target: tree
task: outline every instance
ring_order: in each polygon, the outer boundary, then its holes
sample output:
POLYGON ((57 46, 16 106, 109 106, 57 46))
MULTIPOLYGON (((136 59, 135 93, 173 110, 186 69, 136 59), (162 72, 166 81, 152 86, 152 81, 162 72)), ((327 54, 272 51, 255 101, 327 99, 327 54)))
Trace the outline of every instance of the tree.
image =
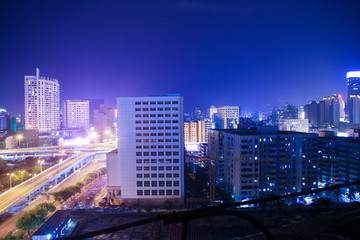
POLYGON ((78 183, 74 184, 80 188, 82 188, 85 184, 82 182, 76 182, 78 183))
POLYGON ((36 227, 36 215, 31 211, 28 212, 24 214, 16 220, 16 227, 21 230, 27 231, 29 238, 30 236, 30 231, 36 227))
POLYGON ((61 203, 62 203, 63 199, 62 200, 61 193, 59 192, 54 192, 53 194, 55 201, 57 201, 61 203))
POLYGON ((16 240, 17 238, 17 237, 12 235, 12 232, 8 232, 5 236, 0 238, 0 240, 16 240))
POLYGON ((49 203, 39 203, 35 208, 24 214, 16 220, 16 227, 27 232, 30 238, 30 231, 36 227, 42 224, 47 220, 46 216, 48 215, 48 212, 53 212, 57 209, 56 208, 53 204, 49 203))
POLYGON ((55 208, 54 204, 45 202, 43 203, 41 203, 36 206, 36 208, 40 208, 41 207, 46 209, 47 211, 52 212, 56 211, 56 206, 55 208))
POLYGON ((355 194, 356 190, 354 187, 350 187, 348 192, 346 193, 348 194, 346 194, 349 199, 349 200, 351 203, 354 198, 355 198, 355 194))
POLYGON ((322 206, 325 206, 327 209, 331 203, 332 202, 330 198, 322 197, 320 197, 314 200, 314 204, 322 206))
POLYGON ((73 185, 68 187, 67 187, 57 192, 53 193, 54 197, 55 200, 60 202, 60 203, 65 201, 77 193, 80 193, 81 191, 81 187, 78 186, 80 185, 73 185))
POLYGON ((7 165, 7 161, 2 159, 0 159, 0 175, 7 173, 9 170, 9 166, 7 165))
POLYGON ((22 233, 19 235, 18 236, 14 235, 13 234, 12 232, 8 232, 5 236, 1 237, 0 236, 0 240, 16 240, 23 239, 23 237, 24 233, 22 233))
POLYGON ((333 191, 333 193, 335 196, 338 203, 340 202, 340 197, 342 193, 340 189, 337 189, 333 191))

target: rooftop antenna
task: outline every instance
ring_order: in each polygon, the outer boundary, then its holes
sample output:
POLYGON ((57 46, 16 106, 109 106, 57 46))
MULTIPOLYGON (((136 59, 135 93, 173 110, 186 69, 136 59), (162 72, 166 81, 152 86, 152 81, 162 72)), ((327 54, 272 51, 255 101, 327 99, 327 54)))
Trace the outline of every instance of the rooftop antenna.
POLYGON ((38 80, 40 76, 39 75, 39 68, 36 68, 36 77, 38 80))

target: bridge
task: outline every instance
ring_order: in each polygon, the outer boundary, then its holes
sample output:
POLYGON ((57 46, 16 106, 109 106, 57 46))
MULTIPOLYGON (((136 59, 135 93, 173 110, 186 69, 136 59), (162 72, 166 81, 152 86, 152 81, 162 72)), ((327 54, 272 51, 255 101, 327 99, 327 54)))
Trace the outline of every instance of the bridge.
POLYGON ((55 187, 59 183, 71 175, 76 173, 78 171, 84 166, 91 163, 94 159, 100 155, 106 154, 114 148, 108 149, 107 150, 88 152, 78 152, 72 155, 66 159, 48 169, 20 184, 0 194, 0 213, 7 212, 12 212, 14 206, 29 202, 36 198, 38 195, 46 193, 49 189, 55 187))

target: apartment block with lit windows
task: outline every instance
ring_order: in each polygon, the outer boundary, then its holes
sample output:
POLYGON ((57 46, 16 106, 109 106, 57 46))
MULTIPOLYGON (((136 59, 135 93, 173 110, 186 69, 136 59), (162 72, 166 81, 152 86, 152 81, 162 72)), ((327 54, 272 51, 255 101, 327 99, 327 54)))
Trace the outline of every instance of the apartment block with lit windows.
POLYGON ((201 121, 191 122, 184 122, 184 138, 185 144, 194 143, 207 143, 208 139, 208 131, 212 126, 212 122, 209 120, 199 120, 201 121))
POLYGON ((117 98, 118 117, 117 121, 118 131, 118 150, 107 155, 108 181, 108 198, 118 200, 126 204, 161 204, 166 200, 170 200, 177 204, 182 204, 184 195, 184 163, 183 98, 177 95, 164 95, 166 96, 146 97, 122 98, 117 98))
POLYGON ((58 80, 53 78, 45 77, 40 76, 39 70, 37 67, 35 76, 24 76, 24 98, 25 120, 25 128, 29 130, 47 131, 61 128, 60 127, 60 86, 58 80))
POLYGON ((90 121, 89 104, 89 100, 65 100, 67 101, 63 101, 63 122, 65 127, 70 128, 82 128, 86 130, 90 129, 90 121))
POLYGON ((276 128, 266 127, 252 130, 210 130, 209 139, 209 155, 211 159, 215 160, 218 181, 223 183, 224 187, 235 196, 237 200, 252 199, 259 195, 264 196, 271 194, 277 195, 313 189, 317 188, 318 178, 318 138, 316 134, 312 134, 296 132, 278 131, 276 128))

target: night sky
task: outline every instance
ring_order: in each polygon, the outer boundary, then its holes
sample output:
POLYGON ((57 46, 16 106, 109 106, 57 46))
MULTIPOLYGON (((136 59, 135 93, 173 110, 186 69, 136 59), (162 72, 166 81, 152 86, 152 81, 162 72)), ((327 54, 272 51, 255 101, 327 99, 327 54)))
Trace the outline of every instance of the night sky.
POLYGON ((58 78, 61 86, 61 99, 104 98, 109 106, 115 107, 116 97, 146 96, 177 92, 185 97, 185 110, 189 112, 198 107, 205 110, 211 105, 236 105, 247 106, 249 110, 267 110, 272 106, 278 106, 286 102, 300 105, 335 93, 346 94, 346 71, 360 70, 360 1, 164 1, 81 1, 77 0, 15 1, 9 0, 0 2, 0 108, 5 108, 14 114, 23 112, 24 75, 34 75, 36 66, 40 68, 40 75, 58 78))

